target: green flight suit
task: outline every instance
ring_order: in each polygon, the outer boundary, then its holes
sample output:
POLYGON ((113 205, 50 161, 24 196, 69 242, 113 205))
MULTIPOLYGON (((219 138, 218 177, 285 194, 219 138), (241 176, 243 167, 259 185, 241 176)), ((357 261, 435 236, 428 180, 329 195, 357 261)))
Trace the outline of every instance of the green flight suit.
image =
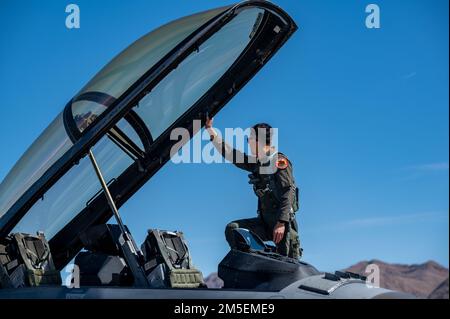
POLYGON ((266 163, 261 163, 253 157, 234 149, 218 138, 212 140, 220 151, 222 155, 236 166, 251 173, 249 183, 253 184, 253 188, 258 198, 258 216, 253 218, 237 220, 230 223, 226 226, 225 232, 225 236, 231 248, 236 248, 233 233, 233 228, 245 228, 254 232, 265 241, 273 240, 273 230, 278 221, 285 223, 285 233, 282 240, 277 245, 277 252, 282 255, 297 258, 301 257, 301 251, 297 225, 294 213, 294 200, 296 200, 297 190, 293 176, 292 165, 285 155, 278 153, 270 155, 266 163))

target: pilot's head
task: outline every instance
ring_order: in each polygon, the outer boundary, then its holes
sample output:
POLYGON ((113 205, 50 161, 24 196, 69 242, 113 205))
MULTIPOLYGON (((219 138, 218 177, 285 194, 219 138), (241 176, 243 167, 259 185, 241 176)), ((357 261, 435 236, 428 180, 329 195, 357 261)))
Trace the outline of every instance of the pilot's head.
POLYGON ((248 141, 251 152, 259 158, 263 157, 269 153, 271 149, 271 143, 273 131, 272 127, 266 123, 258 123, 253 126, 251 130, 250 137, 249 135, 248 141))

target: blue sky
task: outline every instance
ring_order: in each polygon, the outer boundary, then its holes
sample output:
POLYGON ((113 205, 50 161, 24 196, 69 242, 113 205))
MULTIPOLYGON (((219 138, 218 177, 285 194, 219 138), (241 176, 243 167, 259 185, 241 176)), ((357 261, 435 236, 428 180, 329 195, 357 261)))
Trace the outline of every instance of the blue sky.
MULTIPOLYGON (((298 216, 305 260, 324 270, 343 268, 364 259, 377 259, 399 263, 420 263, 432 259, 448 267, 449 253, 449 183, 448 1, 375 1, 381 8, 381 29, 367 29, 364 24, 367 1, 308 1, 278 0, 278 4, 291 14, 301 28, 268 64, 216 117, 216 127, 248 127, 257 122, 268 122, 279 129, 279 148, 294 162, 295 175, 301 190, 301 211, 298 216)), ((185 15, 230 3, 226 1, 199 0, 147 1, 74 1, 81 9, 81 29, 69 31, 65 26, 65 7, 69 1, 27 2, 1 0, 0 5, 0 37, 2 45, 0 52, 0 143, 2 150, 0 161, 0 180, 4 177, 24 151, 72 97, 102 66, 133 41, 161 24, 185 15)), ((256 198, 247 182, 247 174, 229 165, 186 164, 180 165, 169 163, 121 209, 123 217, 139 243, 144 239, 147 228, 182 229, 191 247, 194 263, 207 274, 216 270, 217 264, 228 251, 223 232, 227 221, 255 216, 256 198)))

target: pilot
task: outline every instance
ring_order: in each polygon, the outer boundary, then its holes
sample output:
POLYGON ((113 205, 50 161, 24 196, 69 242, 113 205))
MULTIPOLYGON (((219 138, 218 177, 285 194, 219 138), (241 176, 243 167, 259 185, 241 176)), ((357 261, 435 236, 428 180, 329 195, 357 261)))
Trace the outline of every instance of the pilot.
POLYGON ((279 254, 293 258, 301 258, 301 251, 298 233, 298 227, 295 217, 295 213, 298 209, 298 189, 295 184, 291 162, 285 155, 277 151, 271 146, 272 130, 270 125, 263 123, 254 125, 248 138, 248 143, 253 156, 248 155, 232 148, 222 140, 213 127, 213 118, 207 118, 205 126, 210 136, 211 141, 223 157, 239 168, 250 172, 249 177, 255 193, 258 198, 258 217, 238 220, 229 223, 226 227, 225 232, 226 239, 232 249, 236 249, 238 244, 234 242, 233 229, 238 228, 245 228, 255 233, 265 241, 273 241, 276 245, 279 254))

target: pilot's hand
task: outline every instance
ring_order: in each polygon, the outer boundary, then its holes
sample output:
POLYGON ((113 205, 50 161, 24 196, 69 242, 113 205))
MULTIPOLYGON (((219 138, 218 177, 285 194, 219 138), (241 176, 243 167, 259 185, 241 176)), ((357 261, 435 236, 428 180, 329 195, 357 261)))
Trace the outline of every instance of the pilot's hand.
POLYGON ((209 117, 207 114, 205 125, 205 127, 210 135, 211 139, 211 140, 215 138, 218 135, 213 127, 213 118, 209 118, 209 117))
POLYGON ((205 125, 206 128, 209 129, 213 127, 213 120, 214 120, 213 118, 209 118, 209 117, 207 114, 205 125))
POLYGON ((281 222, 278 222, 275 226, 273 232, 273 240, 275 244, 278 244, 283 239, 285 231, 285 224, 281 222))

